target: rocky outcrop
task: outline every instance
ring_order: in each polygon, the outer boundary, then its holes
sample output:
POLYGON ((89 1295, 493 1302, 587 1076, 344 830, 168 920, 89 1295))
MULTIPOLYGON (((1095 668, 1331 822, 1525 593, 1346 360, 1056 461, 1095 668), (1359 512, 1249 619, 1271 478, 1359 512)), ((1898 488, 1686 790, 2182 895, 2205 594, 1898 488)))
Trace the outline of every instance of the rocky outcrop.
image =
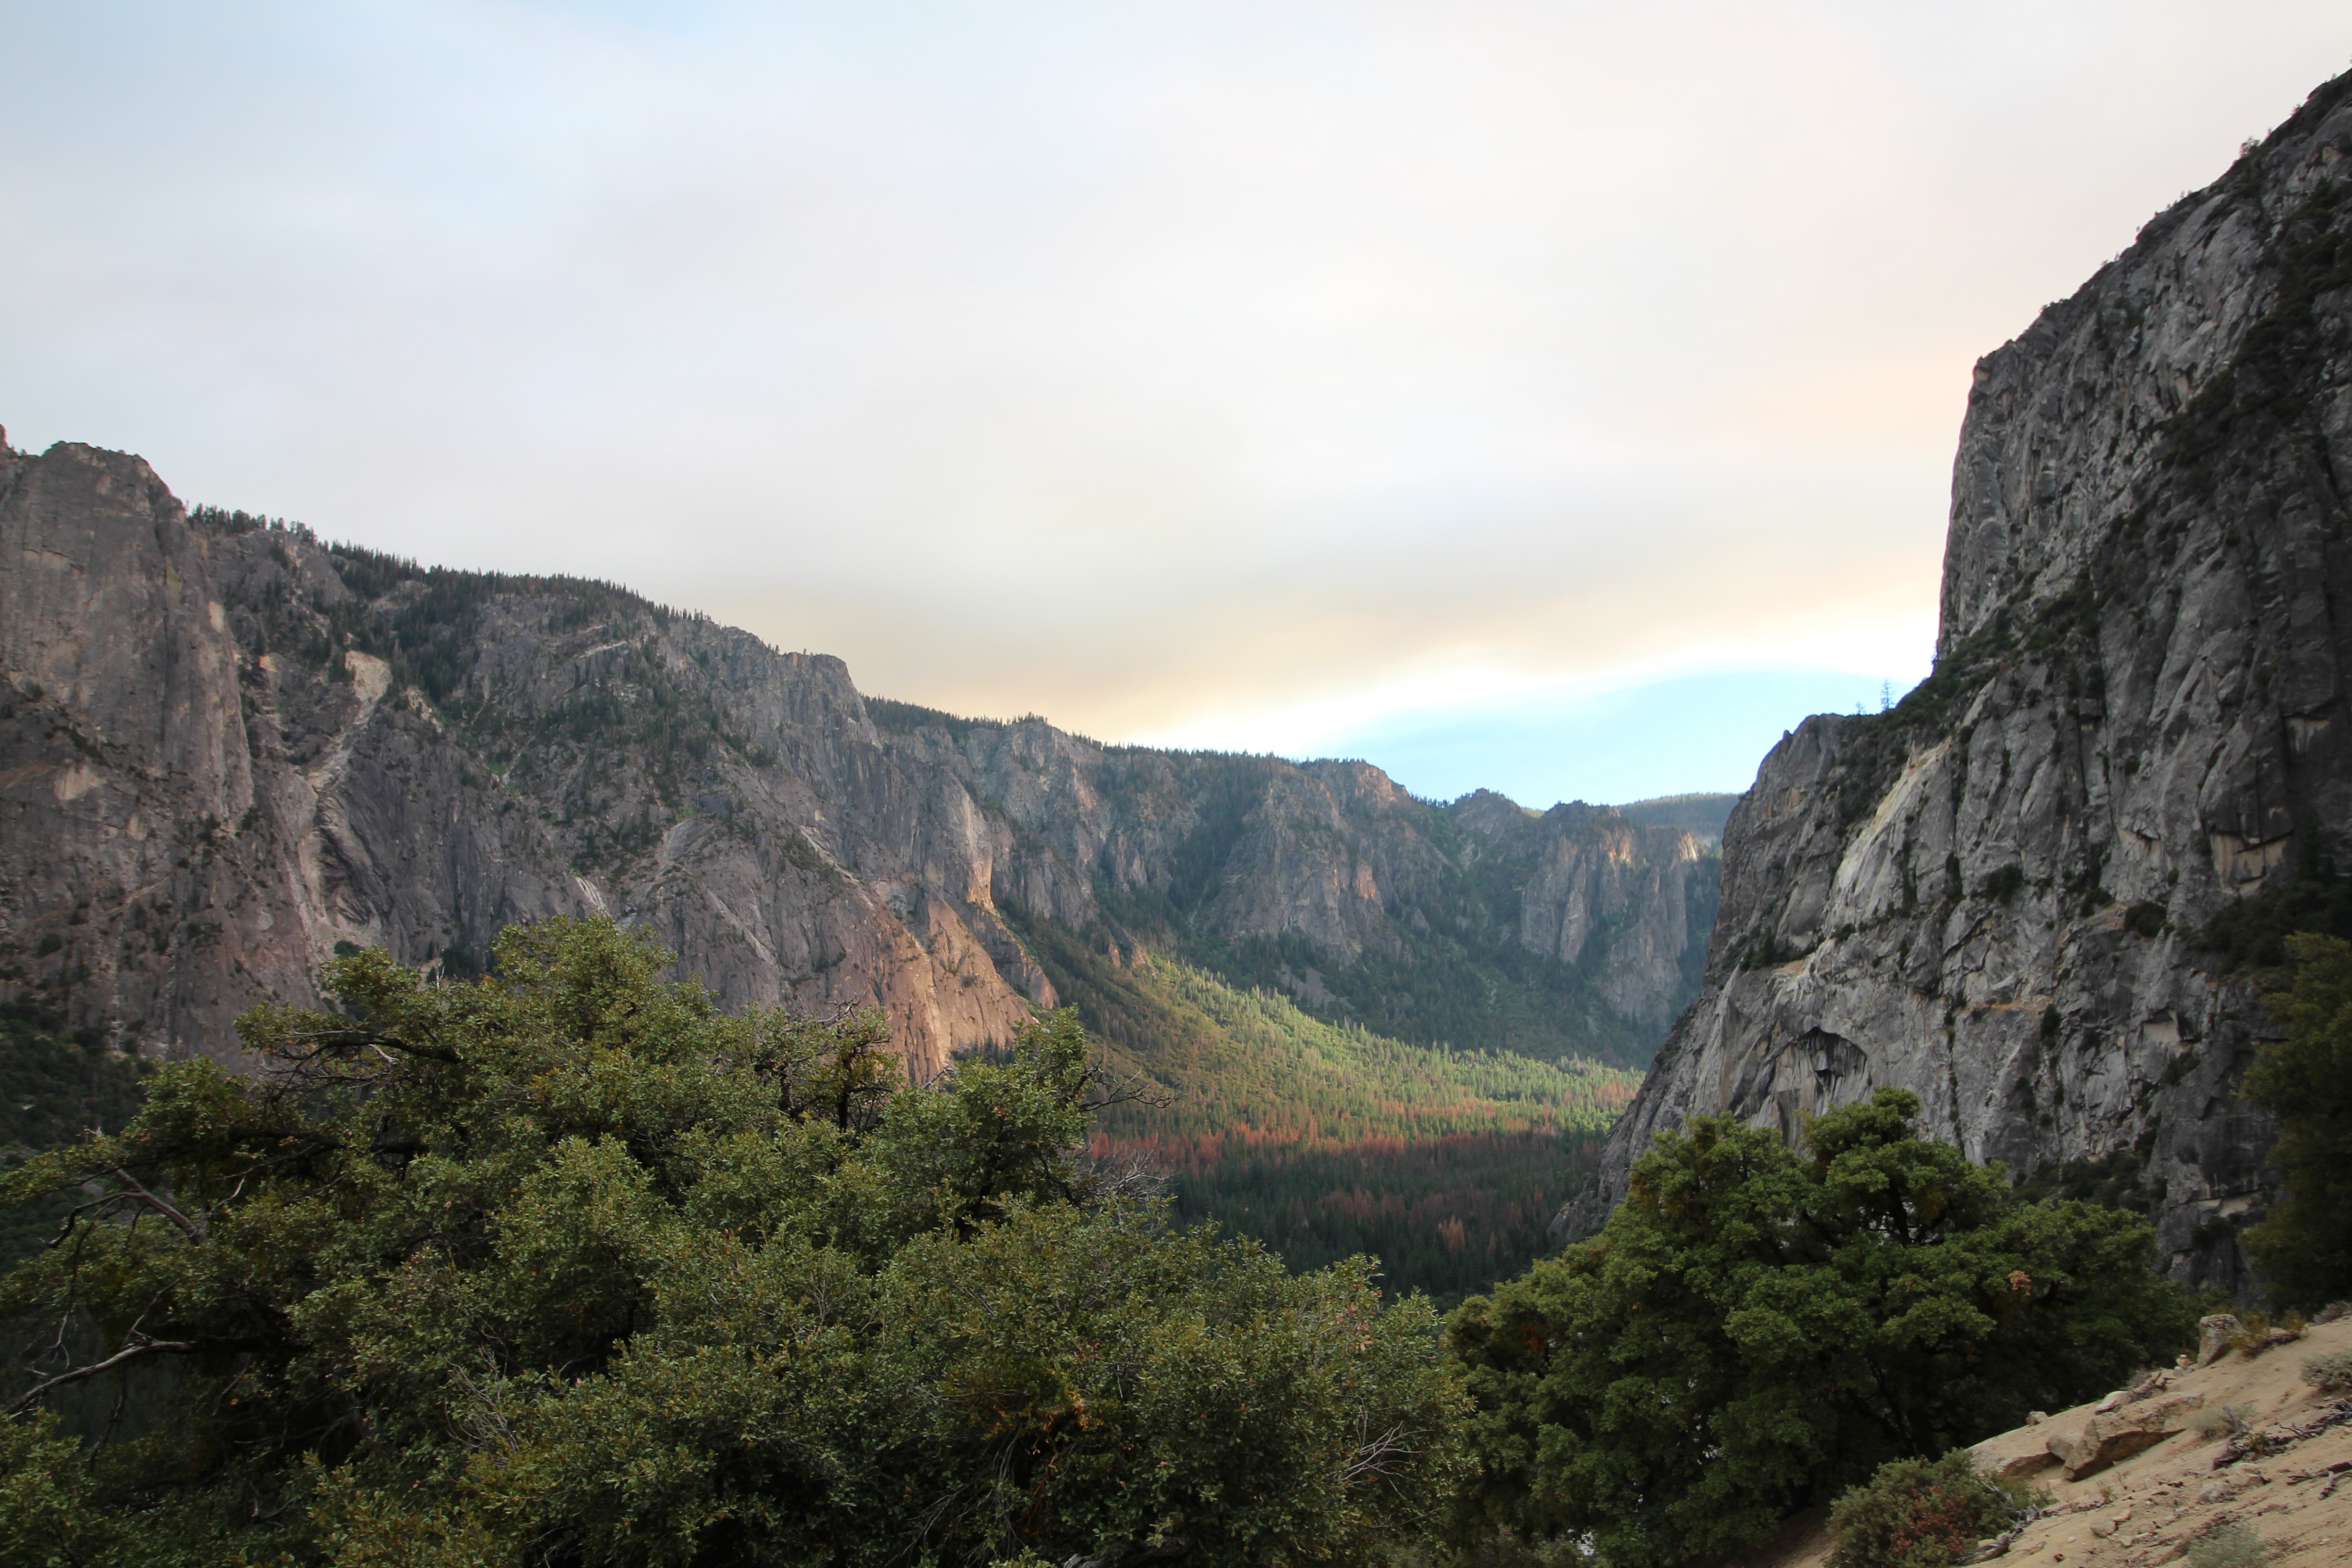
POLYGON ((1697 1111, 1727 1111, 1795 1134, 1803 1115, 1895 1083, 1920 1094, 1930 1130, 2019 1172, 2084 1160, 2136 1165, 2170 1271, 2184 1279, 2251 1289, 2231 1235, 2259 1208, 2268 1129, 2231 1092, 2267 1022, 2248 985, 2191 937, 2232 903, 2352 857, 2352 716, 2345 710, 2352 598, 2346 484, 2352 457, 2352 81, 2329 84, 2218 183, 2153 219, 2132 247, 1977 368, 1955 472, 1936 674, 1889 714, 1810 719, 1771 752, 1726 827, 1722 902, 1702 995, 1680 1020, 1612 1143, 1600 1186, 1562 1217, 1564 1228, 1596 1224, 1654 1131, 1697 1111))
POLYGON ((837 658, 777 653, 749 636, 596 584, 431 571, 235 513, 187 512, 141 459, 67 443, 31 458, 0 445, 0 999, 35 997, 142 1052, 234 1057, 233 1017, 260 998, 310 999, 315 967, 342 944, 385 945, 402 961, 469 973, 504 925, 550 913, 603 911, 649 927, 729 1004, 882 1006, 919 1072, 965 1048, 999 1042, 1059 993, 1023 932, 1048 921, 1123 963, 1145 942, 1171 942, 1245 983, 1288 985, 1307 1005, 1412 1037, 1643 1058, 1696 984, 1716 864, 1689 834, 1578 805, 1538 816, 1492 795, 1445 807, 1415 799, 1370 765, 1105 747, 1036 721, 983 723, 863 698, 837 658))
POLYGON ((1714 909, 1717 859, 1687 830, 1633 824, 1612 809, 1570 803, 1539 815, 1483 790, 1444 807, 1415 798, 1370 764, 1100 746, 1034 720, 995 725, 880 702, 872 708, 907 753, 950 773, 1010 829, 1015 848, 1000 863, 995 897, 1009 909, 1087 932, 1093 948, 1116 953, 1166 939, 1238 982, 1284 987, 1308 1008, 1407 1038, 1644 1060, 1682 1002, 1696 992, 1714 909), (1455 1004, 1465 991, 1499 993, 1496 1003, 1465 1011, 1455 1004))
POLYGON ((596 620, 564 584, 510 584, 441 622, 429 575, 331 552, 299 531, 191 521, 142 461, 64 445, 35 459, 9 455, 9 489, 0 504, 0 649, 9 682, 0 715, 0 903, 12 987, 61 1004, 71 1021, 151 1053, 234 1055, 233 1016, 262 997, 310 998, 313 969, 341 944, 385 945, 404 961, 470 969, 505 924, 550 913, 607 910, 650 924, 730 1002, 877 1004, 891 1014, 919 1066, 936 1068, 950 1050, 1004 1037, 1029 1008, 984 949, 1017 942, 956 891, 987 884, 988 839, 961 791, 895 774, 839 662, 776 655, 741 636, 607 593, 596 620), (395 668, 460 673, 436 702, 395 668), (424 666, 436 641, 462 657, 424 666))
POLYGON ((2185 1393, 2124 1405, 2112 1395, 2077 1428, 2067 1426, 2049 1436, 2045 1450, 2072 1481, 2156 1446, 2189 1429, 2189 1418, 2205 1405, 2202 1394, 2185 1393))
POLYGON ((1546 838, 1522 897, 1521 940, 1528 948, 1577 965, 1596 947, 1606 948, 1600 981, 1601 993, 1617 1013, 1663 1029, 1673 1021, 1672 1005, 1696 946, 1689 940, 1692 897, 1705 895, 1704 882, 1714 882, 1716 869, 1690 834, 1637 826, 1616 813, 1570 806, 1576 816, 1546 838))

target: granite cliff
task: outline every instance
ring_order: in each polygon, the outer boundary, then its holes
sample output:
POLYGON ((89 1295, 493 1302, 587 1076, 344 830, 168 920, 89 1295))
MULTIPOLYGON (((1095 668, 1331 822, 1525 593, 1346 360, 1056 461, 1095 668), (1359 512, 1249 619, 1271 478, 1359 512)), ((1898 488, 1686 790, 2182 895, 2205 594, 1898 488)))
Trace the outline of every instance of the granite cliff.
POLYGON ((1485 793, 1444 807, 1413 798, 1370 765, 1102 746, 1038 721, 976 721, 861 696, 838 658, 773 651, 753 637, 599 584, 448 572, 320 542, 305 529, 180 503, 140 458, 68 443, 32 457, 0 445, 0 1000, 35 1000, 146 1054, 235 1056, 231 1019, 261 997, 310 998, 314 966, 342 943, 385 944, 399 960, 468 973, 502 926, 543 914, 600 910, 650 926, 727 1002, 883 1006, 918 1072, 1006 1037, 1034 1007, 1055 1005, 1074 973, 1171 949, 1238 984, 1285 989, 1310 1010, 1404 1039, 1642 1061, 1697 984, 1717 861, 1700 836, 1579 805, 1538 815, 1485 793))
POLYGON ((2242 900, 2281 900, 2352 863, 2352 77, 2329 83, 2217 182, 2152 219, 2131 247, 1976 368, 1955 469, 1935 674, 1889 713, 1811 718, 1770 752, 1725 830, 1722 903, 1701 995, 1678 1022, 1610 1145, 1599 1186, 1560 1216, 1564 1230, 1598 1223, 1654 1131, 1699 1111, 1727 1111, 1794 1133, 1801 1115, 1895 1083, 1921 1095, 1934 1132, 2051 1183, 2101 1181, 2155 1215, 2165 1268, 2183 1279, 2252 1289, 2232 1237, 2261 1210, 2268 1129, 2232 1092, 2268 1024, 2249 976, 2203 931, 2242 900))

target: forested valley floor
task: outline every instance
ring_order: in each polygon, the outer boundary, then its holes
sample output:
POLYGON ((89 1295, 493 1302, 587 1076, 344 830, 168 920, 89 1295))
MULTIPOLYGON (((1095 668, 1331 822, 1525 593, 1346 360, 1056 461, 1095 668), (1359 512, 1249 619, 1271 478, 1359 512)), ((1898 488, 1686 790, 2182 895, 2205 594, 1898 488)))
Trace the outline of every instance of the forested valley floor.
POLYGON ((1149 955, 1124 967, 1068 943, 1040 946, 1058 987, 1115 1060, 1150 1084, 1150 1100, 1107 1110, 1093 1136, 1098 1155, 1128 1150, 1167 1176, 1179 1215, 1263 1241, 1301 1271, 1361 1253, 1378 1259, 1386 1292, 1425 1291, 1444 1308, 1523 1269, 1553 1245, 1548 1226, 1566 1195, 1595 1169, 1607 1128, 1640 1086, 1638 1070, 1576 1057, 1555 1061, 1505 1050, 1405 1043, 1315 1017, 1277 994, 1238 988, 1178 958, 1149 955))

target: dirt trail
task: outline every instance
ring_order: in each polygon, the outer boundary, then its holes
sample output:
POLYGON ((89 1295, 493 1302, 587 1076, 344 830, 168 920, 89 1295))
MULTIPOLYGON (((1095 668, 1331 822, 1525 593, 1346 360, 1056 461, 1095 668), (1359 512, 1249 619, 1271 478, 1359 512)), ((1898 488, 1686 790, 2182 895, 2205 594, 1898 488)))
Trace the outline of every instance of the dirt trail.
MULTIPOLYGON (((2242 1414, 2257 1441, 2231 1443, 2225 1428, 2208 1437, 2192 1425, 2143 1450, 2072 1479, 2047 1454, 2050 1439, 2079 1437, 2100 1410, 2096 1401, 1985 1440, 1976 1450, 1984 1468, 2026 1468, 2046 1457, 2031 1479, 2056 1495, 2055 1512, 2025 1527, 1994 1562, 2001 1568, 2142 1568, 2182 1559, 2190 1542, 2225 1522, 2242 1521, 2274 1552, 2265 1568, 2340 1568, 2352 1563, 2352 1403, 2338 1410, 2343 1394, 2323 1394, 2300 1378, 2306 1357, 2352 1350, 2352 1318, 2313 1328, 2304 1339, 2250 1356, 2231 1351, 2208 1366, 2172 1373, 2169 1385, 2146 1405, 2191 1400, 2168 1426, 2228 1405, 2242 1414)), ((1818 1528, 1779 1552, 1754 1558, 1751 1568, 1822 1568, 1834 1542, 1818 1528)), ((2127 1420, 2137 1405, 2126 1405, 2116 1414, 2127 1420)))

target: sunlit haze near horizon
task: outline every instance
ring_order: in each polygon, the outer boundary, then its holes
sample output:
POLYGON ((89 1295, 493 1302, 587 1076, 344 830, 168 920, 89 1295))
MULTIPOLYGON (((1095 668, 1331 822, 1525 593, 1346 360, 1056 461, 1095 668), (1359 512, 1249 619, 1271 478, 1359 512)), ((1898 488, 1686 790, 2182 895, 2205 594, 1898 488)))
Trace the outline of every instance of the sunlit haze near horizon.
POLYGON ((1871 706, 1925 675, 1932 648, 1948 476, 1971 368, 2347 64, 2352 13, 2339 4, 1501 5, 0 5, 9 62, 0 168, 0 419, 19 448, 67 438, 141 452, 182 497, 304 521, 321 533, 452 566, 597 576, 848 663, 861 690, 970 714, 1035 713, 1102 740, 1370 758, 1425 796, 1494 786, 1529 805, 1746 787, 1763 750, 1809 710, 1871 706))

